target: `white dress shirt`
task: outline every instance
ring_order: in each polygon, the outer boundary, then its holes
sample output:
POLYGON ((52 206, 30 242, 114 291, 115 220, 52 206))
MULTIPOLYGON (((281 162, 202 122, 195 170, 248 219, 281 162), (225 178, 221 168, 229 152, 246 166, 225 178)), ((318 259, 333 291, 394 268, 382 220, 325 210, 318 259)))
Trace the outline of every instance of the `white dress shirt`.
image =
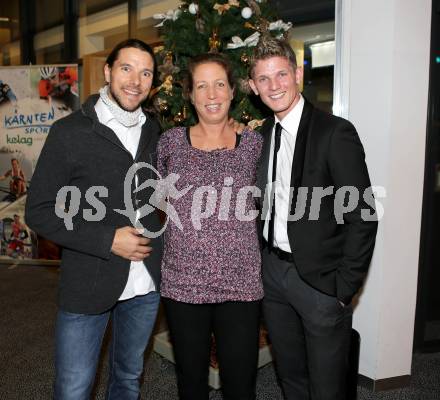
MULTIPOLYGON (((295 107, 280 121, 275 115, 275 123, 272 132, 268 173, 268 182, 272 182, 272 170, 274 142, 274 135, 276 123, 281 123, 282 129, 280 147, 277 156, 275 196, 274 245, 284 251, 291 252, 287 229, 287 223, 290 210, 290 189, 293 159, 297 134, 298 129, 304 105, 304 98, 299 94, 300 98, 295 107)), ((271 213, 269 207, 269 212, 267 213, 263 230, 263 235, 266 240, 268 239, 268 231, 269 221, 271 213)), ((272 188, 270 185, 268 188, 272 192, 272 188)), ((272 198, 269 206, 272 207, 272 198)))
MULTIPOLYGON (((100 98, 95 105, 95 109, 100 123, 112 129, 125 148, 129 151, 134 159, 137 151, 141 134, 142 125, 146 122, 146 116, 142 113, 139 118, 139 122, 135 125, 131 127, 126 127, 117 121, 103 101, 100 98)), ((155 285, 149 273, 145 267, 143 261, 131 261, 128 280, 123 292, 118 300, 126 300, 139 295, 144 295, 155 290, 155 285)), ((136 186, 139 185, 136 178, 136 186)))

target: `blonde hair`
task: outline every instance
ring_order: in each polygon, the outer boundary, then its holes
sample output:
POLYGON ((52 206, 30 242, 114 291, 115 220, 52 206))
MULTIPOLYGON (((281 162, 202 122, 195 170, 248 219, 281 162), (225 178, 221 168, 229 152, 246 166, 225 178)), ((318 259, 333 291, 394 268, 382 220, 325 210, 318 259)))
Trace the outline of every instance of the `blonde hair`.
POLYGON ((296 56, 293 50, 289 44, 286 40, 278 39, 273 37, 268 34, 263 34, 260 38, 252 53, 250 62, 249 73, 252 78, 256 63, 260 60, 267 59, 273 57, 284 57, 286 58, 295 70, 297 66, 296 56))

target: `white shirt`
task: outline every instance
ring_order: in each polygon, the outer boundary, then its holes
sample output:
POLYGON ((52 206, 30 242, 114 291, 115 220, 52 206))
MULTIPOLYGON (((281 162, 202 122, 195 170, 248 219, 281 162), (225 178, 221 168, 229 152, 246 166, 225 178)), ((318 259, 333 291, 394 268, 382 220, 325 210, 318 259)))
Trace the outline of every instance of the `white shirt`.
MULTIPOLYGON (((138 147, 141 134, 142 125, 146 122, 146 116, 142 113, 139 118, 139 122, 135 125, 131 127, 126 127, 117 121, 103 101, 100 98, 95 105, 95 109, 100 123, 112 129, 125 148, 130 152, 134 161, 138 147)), ((123 292, 118 300, 126 300, 139 295, 144 295, 152 291, 156 290, 154 282, 142 261, 131 261, 128 280, 123 292)), ((139 185, 136 178, 136 186, 139 185)))
MULTIPOLYGON (((274 135, 276 123, 281 123, 282 129, 280 147, 277 156, 275 195, 274 246, 279 248, 284 251, 291 252, 289 240, 287 232, 287 223, 290 210, 290 189, 293 159, 297 134, 298 129, 304 105, 304 99, 300 94, 300 98, 295 107, 280 121, 275 115, 275 123, 272 133, 269 162, 268 175, 268 183, 272 182, 272 172, 274 141, 274 135)), ((270 216, 270 212, 273 202, 271 197, 269 212, 267 213, 263 230, 263 235, 266 240, 268 239, 268 229, 270 216)), ((268 188, 272 192, 271 184, 268 188)))

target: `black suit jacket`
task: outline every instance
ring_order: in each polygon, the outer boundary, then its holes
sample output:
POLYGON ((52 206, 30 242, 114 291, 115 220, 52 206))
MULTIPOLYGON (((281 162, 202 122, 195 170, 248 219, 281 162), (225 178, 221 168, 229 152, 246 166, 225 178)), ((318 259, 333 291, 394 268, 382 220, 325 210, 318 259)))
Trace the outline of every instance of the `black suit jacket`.
MULTIPOLYGON (((134 162, 132 156, 124 147, 112 130, 99 122, 94 107, 99 97, 93 94, 85 103, 81 109, 62 119, 55 122, 51 128, 37 164, 28 193, 25 216, 27 224, 40 235, 62 246, 62 253, 59 295, 59 305, 62 310, 75 313, 96 314, 105 311, 113 306, 118 300, 125 287, 129 273, 130 261, 112 253, 111 248, 116 228, 132 225, 129 218, 114 209, 125 210, 124 193, 124 180, 127 172, 134 162), (61 187, 69 185, 78 188, 81 194, 81 198, 78 212, 73 219, 73 230, 67 230, 64 222, 55 212, 57 194, 61 187), (88 221, 83 216, 83 211, 89 209, 95 214, 94 206, 85 199, 86 191, 93 186, 104 186, 108 191, 108 196, 99 198, 106 208, 105 218, 98 221, 88 221)), ((159 123, 149 116, 143 126, 135 162, 156 163, 156 148, 160 130, 159 123)), ((158 290, 160 286, 160 267, 162 251, 162 237, 152 239, 153 252, 144 262, 158 290)), ((157 213, 151 213, 140 220, 143 226, 151 232, 156 232, 162 227, 157 213)), ((148 201, 154 189, 147 188, 136 195, 134 208, 140 208, 148 201)), ((138 169, 139 183, 156 178, 149 168, 138 169)))
MULTIPOLYGON (((294 188, 291 205, 291 215, 295 215, 295 206, 298 211, 304 210, 304 214, 300 219, 293 218, 287 225, 289 241, 296 266, 302 278, 312 286, 325 293, 336 297, 347 305, 361 286, 368 270, 374 247, 377 225, 374 208, 374 199, 369 189, 371 185, 365 161, 364 150, 354 126, 348 121, 317 109, 306 100, 298 129, 291 171, 281 171, 291 174, 291 188, 294 188), (359 201, 352 211, 341 214, 336 191, 344 186, 355 187, 359 194, 359 201), (320 188, 324 188, 329 194, 322 198, 318 208, 320 188), (298 195, 300 186, 302 192, 306 195, 298 195)), ((264 138, 263 148, 257 177, 258 185, 264 194, 266 189, 271 137, 275 117, 270 117, 264 122, 261 132, 264 138)), ((265 216, 261 214, 260 234, 261 236, 265 216)))

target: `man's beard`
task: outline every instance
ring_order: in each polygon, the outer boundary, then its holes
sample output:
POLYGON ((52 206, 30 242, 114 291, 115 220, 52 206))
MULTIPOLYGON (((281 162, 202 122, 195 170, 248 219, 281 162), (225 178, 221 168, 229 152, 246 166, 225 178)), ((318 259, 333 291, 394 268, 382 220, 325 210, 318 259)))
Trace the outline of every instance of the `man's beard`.
POLYGON ((132 108, 128 108, 123 105, 122 102, 119 97, 112 89, 111 83, 108 85, 109 89, 109 94, 110 94, 112 99, 116 102, 119 107, 125 111, 130 112, 132 112, 138 109, 141 104, 146 100, 147 96, 141 100, 136 106, 132 108))

